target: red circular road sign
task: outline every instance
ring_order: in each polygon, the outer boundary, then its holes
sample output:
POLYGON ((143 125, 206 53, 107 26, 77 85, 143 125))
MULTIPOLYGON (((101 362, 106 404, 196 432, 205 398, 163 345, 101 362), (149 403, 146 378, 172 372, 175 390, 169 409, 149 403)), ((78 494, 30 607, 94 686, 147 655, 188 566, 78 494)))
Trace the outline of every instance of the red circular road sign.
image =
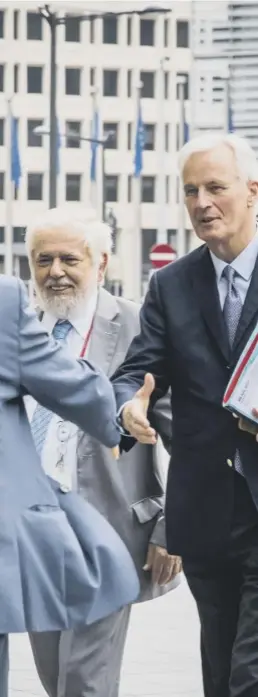
POLYGON ((150 257, 149 257, 153 267, 158 269, 163 267, 172 262, 176 259, 177 254, 175 249, 169 244, 165 243, 161 244, 156 244, 151 248, 150 253, 150 257))

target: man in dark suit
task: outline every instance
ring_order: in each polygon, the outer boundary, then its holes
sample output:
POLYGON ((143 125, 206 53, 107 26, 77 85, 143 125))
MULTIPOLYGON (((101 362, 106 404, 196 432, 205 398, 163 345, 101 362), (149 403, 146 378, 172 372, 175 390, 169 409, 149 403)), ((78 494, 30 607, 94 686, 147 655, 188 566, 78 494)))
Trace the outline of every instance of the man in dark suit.
POLYGON ((184 146, 179 159, 187 207, 195 232, 204 245, 153 275, 141 314, 141 331, 132 343, 124 363, 116 372, 113 380, 121 422, 125 432, 122 447, 129 450, 135 439, 143 443, 155 444, 156 434, 152 414, 153 405, 171 386, 173 422, 172 458, 168 479, 166 511, 168 553, 181 555, 188 582, 197 604, 201 623, 202 651, 205 697, 258 697, 258 446, 253 435, 239 429, 237 419, 221 407, 223 394, 232 371, 258 319, 258 242, 255 211, 258 195, 258 167, 254 152, 244 140, 233 135, 207 135, 195 139, 184 146))

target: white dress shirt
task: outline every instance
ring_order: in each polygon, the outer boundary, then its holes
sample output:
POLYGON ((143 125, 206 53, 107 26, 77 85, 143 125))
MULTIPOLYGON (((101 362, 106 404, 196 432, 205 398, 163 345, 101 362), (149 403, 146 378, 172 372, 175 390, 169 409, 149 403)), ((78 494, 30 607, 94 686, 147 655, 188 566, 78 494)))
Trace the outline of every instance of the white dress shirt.
MULTIPOLYGON (((252 275, 258 254, 258 235, 255 235, 248 245, 230 264, 230 265, 237 273, 234 280, 234 284, 240 296, 243 306, 251 280, 252 275)), ((221 307, 223 309, 228 287, 226 278, 222 275, 224 269, 228 264, 217 257, 210 251, 210 255, 215 269, 217 285, 221 307)))
MULTIPOLYGON (((77 435, 78 429, 73 423, 62 421, 60 417, 54 414, 49 424, 43 449, 41 459, 42 465, 46 473, 50 476, 66 486, 75 490, 77 487, 77 435), (57 468, 56 466, 61 454, 62 448, 65 450, 62 468, 57 468)), ((79 357, 82 350, 85 339, 90 330, 96 309, 97 301, 97 294, 95 294, 83 305, 81 305, 72 311, 67 319, 71 322, 72 328, 69 332, 65 343, 70 349, 73 356, 79 357)), ((42 326, 51 334, 58 319, 50 312, 45 312, 42 321, 42 326)), ((36 401, 29 395, 24 399, 29 421, 31 421, 37 405, 36 401)), ((84 357, 87 357, 90 343, 90 338, 86 350, 84 357)))

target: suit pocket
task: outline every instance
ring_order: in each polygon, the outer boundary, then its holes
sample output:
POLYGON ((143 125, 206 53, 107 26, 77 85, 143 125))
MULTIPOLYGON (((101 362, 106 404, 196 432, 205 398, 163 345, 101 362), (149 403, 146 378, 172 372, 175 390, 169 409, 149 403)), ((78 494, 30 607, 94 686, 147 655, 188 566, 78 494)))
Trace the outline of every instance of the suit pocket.
POLYGON ((148 522, 155 518, 158 514, 162 512, 162 507, 158 500, 153 498, 146 498, 132 504, 131 507, 140 523, 143 524, 148 522))

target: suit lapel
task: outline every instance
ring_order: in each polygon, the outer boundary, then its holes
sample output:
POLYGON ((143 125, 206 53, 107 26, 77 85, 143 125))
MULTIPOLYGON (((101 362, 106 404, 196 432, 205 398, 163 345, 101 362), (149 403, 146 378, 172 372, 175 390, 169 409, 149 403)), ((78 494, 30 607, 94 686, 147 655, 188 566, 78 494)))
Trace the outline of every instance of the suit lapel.
MULTIPOLYGON (((247 330, 254 319, 257 318, 258 312, 258 257, 255 266, 253 272, 249 288, 247 293, 245 302, 242 311, 237 329, 234 343, 233 350, 237 349, 242 341, 247 330)), ((246 343, 247 337, 245 341, 246 343)))
POLYGON ((198 299, 198 303, 200 307, 202 315, 208 330, 211 334, 218 348, 225 359, 229 362, 230 352, 230 348, 225 324, 220 305, 219 296, 217 288, 215 270, 208 250, 206 246, 201 248, 200 253, 192 268, 192 280, 194 291, 198 299))
POLYGON ((92 336, 89 351, 89 359, 104 371, 106 375, 109 375, 112 361, 116 348, 120 326, 119 317, 119 309, 115 298, 103 289, 100 289, 96 314, 94 322, 92 336))

